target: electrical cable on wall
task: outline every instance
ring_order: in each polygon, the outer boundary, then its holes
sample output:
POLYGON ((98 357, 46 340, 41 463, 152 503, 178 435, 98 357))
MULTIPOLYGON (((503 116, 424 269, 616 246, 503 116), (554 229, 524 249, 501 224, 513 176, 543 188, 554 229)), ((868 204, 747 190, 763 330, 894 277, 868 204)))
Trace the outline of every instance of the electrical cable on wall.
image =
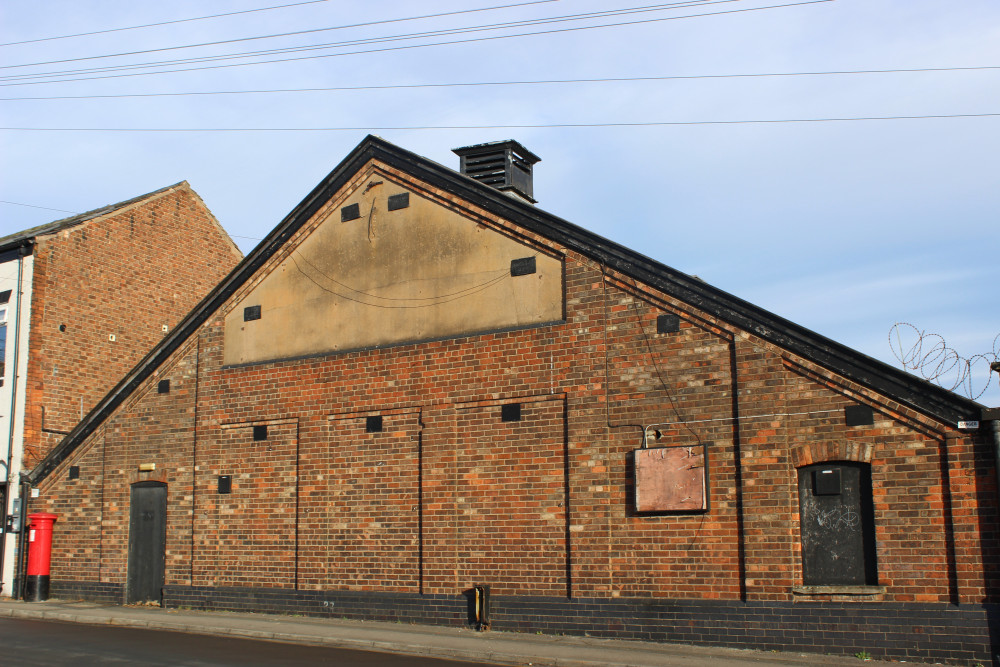
MULTIPOLYGON (((670 404, 670 409, 679 419, 683 418, 674 400, 673 396, 657 362, 653 347, 645 328, 642 323, 641 315, 638 309, 637 297, 632 295, 631 302, 634 318, 637 326, 642 334, 649 358, 661 386, 670 404)), ((691 421, 681 421, 677 423, 683 425, 694 438, 697 444, 704 444, 699 434, 689 425, 691 421)), ((635 279, 632 278, 632 288, 638 292, 640 289, 635 279)), ((646 438, 644 437, 642 446, 646 447, 646 438)), ((648 428, 644 428, 644 434, 648 428)))
POLYGON ((350 287, 325 274, 310 263, 296 251, 290 257, 297 270, 311 282, 324 291, 349 301, 376 308, 391 309, 412 309, 433 307, 478 294, 501 282, 509 276, 509 269, 498 270, 495 277, 484 282, 446 295, 438 295, 430 297, 386 297, 367 292, 350 287), (307 265, 312 268, 324 278, 349 291, 369 299, 374 299, 386 301, 401 301, 405 303, 389 304, 372 303, 362 298, 353 297, 321 284, 318 279, 302 268, 296 255, 307 265), (431 303, 407 303, 405 302, 431 301, 431 303))

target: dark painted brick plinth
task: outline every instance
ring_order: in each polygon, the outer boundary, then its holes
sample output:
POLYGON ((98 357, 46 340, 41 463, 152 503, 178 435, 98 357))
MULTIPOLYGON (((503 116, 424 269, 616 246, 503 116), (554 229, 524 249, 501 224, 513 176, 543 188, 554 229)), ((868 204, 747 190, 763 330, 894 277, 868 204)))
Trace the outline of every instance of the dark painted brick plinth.
MULTIPOLYGON (((878 659, 964 663, 979 661, 987 664, 992 654, 990 628, 1000 621, 1000 605, 969 605, 882 603, 822 603, 615 599, 575 599, 496 596, 492 598, 492 629, 508 631, 558 633, 659 642, 675 642, 749 649, 814 652, 849 656, 863 650, 878 659)), ((166 607, 291 614, 348 619, 412 622, 445 625, 467 625, 467 598, 459 595, 452 596, 339 591, 298 591, 283 589, 166 586, 163 599, 166 607)))
POLYGON ((50 595, 54 598, 66 600, 73 600, 77 599, 108 603, 119 604, 124 603, 124 587, 120 584, 84 581, 69 581, 53 579, 50 586, 50 595))

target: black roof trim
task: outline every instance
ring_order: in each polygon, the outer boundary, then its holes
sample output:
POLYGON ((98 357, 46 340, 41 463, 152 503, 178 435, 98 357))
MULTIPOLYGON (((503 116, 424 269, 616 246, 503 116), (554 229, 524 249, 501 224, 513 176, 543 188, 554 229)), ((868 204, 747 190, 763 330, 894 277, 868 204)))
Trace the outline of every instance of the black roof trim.
POLYGON ((983 406, 934 384, 874 359, 712 286, 700 279, 672 268, 528 204, 517 200, 448 168, 377 139, 379 159, 435 186, 562 244, 606 266, 643 282, 732 324, 929 416, 954 424, 960 420, 979 419, 983 406), (391 154, 382 155, 383 149, 391 154))
POLYGON ((162 193, 186 184, 186 180, 178 183, 120 202, 34 227, 0 238, 0 251, 19 246, 38 237, 55 233, 75 226, 162 193))
POLYGON ((488 152, 492 150, 509 148, 523 157, 531 164, 539 163, 542 159, 515 140, 509 139, 466 146, 452 149, 452 153, 462 156, 473 153, 477 153, 488 152))
POLYGON ((964 419, 979 419, 984 406, 853 350, 729 294, 694 277, 671 268, 526 203, 521 202, 449 168, 405 150, 370 134, 327 175, 184 319, 167 337, 138 363, 64 439, 29 474, 31 482, 36 485, 69 456, 125 399, 165 361, 311 217, 373 158, 568 247, 616 271, 632 277, 707 312, 712 315, 929 416, 951 424, 964 419))
POLYGON ((22 239, 18 244, 6 247, 0 250, 0 263, 5 263, 12 260, 31 255, 33 251, 34 239, 22 239))

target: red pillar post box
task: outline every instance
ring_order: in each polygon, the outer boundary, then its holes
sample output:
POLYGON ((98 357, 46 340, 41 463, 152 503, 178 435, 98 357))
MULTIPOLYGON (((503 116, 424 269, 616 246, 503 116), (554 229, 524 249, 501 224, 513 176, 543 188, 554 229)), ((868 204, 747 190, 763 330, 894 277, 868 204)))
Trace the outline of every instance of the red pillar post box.
POLYGON ((28 541, 28 557, 26 581, 26 600, 31 601, 43 601, 48 599, 50 580, 50 563, 53 525, 57 519, 57 515, 46 513, 35 513, 28 516, 30 523, 28 541))

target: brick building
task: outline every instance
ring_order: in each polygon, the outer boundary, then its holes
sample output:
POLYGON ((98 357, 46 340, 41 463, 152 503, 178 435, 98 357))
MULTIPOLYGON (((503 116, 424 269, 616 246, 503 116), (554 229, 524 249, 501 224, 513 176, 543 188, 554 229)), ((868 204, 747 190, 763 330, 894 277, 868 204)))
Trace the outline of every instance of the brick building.
POLYGON ((57 513, 51 586, 55 595, 192 607, 463 624, 476 616, 475 586, 490 586, 489 620, 494 628, 852 654, 922 660, 987 660, 997 613, 997 492, 992 441, 982 406, 867 357, 532 206, 530 174, 537 158, 514 141, 459 149, 460 173, 369 136, 32 471, 39 494, 31 509, 57 513))
MULTIPOLYGON (((20 473, 37 465, 129 370, 167 334, 243 257, 191 186, 183 182, 146 195, 0 238, 0 432, 3 468, 0 472, 0 504, 4 516, 13 515, 20 473)), ((10 595, 14 569, 15 534, 6 531, 0 545, 0 577, 3 595, 10 595)))

